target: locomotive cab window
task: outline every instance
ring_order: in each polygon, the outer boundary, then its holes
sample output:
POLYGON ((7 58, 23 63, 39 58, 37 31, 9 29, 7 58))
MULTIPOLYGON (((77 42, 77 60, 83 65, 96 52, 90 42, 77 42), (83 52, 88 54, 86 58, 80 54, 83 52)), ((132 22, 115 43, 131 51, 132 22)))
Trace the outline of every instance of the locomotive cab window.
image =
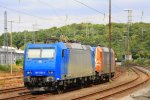
POLYGON ((55 49, 53 48, 42 48, 44 49, 40 48, 38 49, 28 49, 28 57, 29 59, 32 58, 30 59, 35 58, 48 58, 53 59, 55 55, 55 49))
POLYGON ((28 49, 28 58, 40 58, 40 51, 42 50, 38 49, 28 49))
POLYGON ((55 55, 55 49, 49 48, 51 49, 42 49, 41 58, 49 58, 53 59, 55 55))

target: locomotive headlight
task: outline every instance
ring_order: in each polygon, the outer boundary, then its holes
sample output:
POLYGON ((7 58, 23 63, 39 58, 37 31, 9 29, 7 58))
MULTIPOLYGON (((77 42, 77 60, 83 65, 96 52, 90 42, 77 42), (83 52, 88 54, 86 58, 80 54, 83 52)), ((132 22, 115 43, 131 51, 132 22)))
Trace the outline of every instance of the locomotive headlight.
POLYGON ((28 74, 32 74, 32 72, 30 71, 25 72, 28 74))
POLYGON ((54 77, 50 76, 52 77, 47 77, 46 80, 48 82, 54 81, 54 77))
POLYGON ((28 77, 24 77, 24 82, 30 82, 30 76, 26 76, 28 77))

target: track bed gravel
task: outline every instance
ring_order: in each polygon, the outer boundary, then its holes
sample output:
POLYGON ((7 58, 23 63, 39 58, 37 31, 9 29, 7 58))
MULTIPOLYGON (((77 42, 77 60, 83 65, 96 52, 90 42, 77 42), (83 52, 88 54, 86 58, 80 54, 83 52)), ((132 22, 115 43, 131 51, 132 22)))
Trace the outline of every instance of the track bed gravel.
POLYGON ((0 90, 3 89, 12 88, 20 86, 23 86, 23 77, 22 72, 13 72, 12 76, 10 73, 11 72, 1 72, 0 70, 0 90))
MULTIPOLYGON (((134 92, 133 92, 126 96, 122 97, 119 97, 121 98, 117 100, 150 100, 150 80, 145 84, 141 85, 139 88, 134 89, 134 92)), ((149 73, 150 76, 150 67, 145 68, 141 67, 139 68, 142 69, 148 73, 149 73)))
POLYGON ((96 85, 95 86, 81 89, 69 92, 58 95, 51 95, 51 96, 44 99, 45 100, 51 100, 49 99, 58 100, 67 100, 65 99, 69 100, 85 95, 89 94, 94 93, 100 90, 105 90, 105 89, 113 87, 118 85, 119 84, 123 84, 121 83, 127 82, 136 78, 137 76, 132 70, 128 69, 127 71, 126 69, 126 72, 118 78, 110 82, 104 84, 96 85))

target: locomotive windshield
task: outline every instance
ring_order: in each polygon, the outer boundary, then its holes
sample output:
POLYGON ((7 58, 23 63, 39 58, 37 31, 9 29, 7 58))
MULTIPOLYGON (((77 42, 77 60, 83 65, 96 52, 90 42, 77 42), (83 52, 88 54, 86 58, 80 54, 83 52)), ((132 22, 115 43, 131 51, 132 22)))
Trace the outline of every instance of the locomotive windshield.
POLYGON ((41 58, 54 58, 55 54, 55 49, 42 49, 41 58))
POLYGON ((40 54, 41 50, 39 49, 28 49, 28 58, 40 58, 40 54))
POLYGON ((55 55, 55 49, 53 48, 45 48, 47 49, 44 48, 42 49, 28 49, 28 58, 49 58, 53 59, 55 55))

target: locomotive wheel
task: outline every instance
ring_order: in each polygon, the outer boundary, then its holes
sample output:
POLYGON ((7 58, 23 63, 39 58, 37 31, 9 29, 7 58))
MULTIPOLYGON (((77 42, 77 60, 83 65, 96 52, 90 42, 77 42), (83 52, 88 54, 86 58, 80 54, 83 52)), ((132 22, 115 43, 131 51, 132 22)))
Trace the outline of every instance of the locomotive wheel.
POLYGON ((106 77, 106 82, 109 82, 109 76, 106 77))
POLYGON ((59 86, 57 89, 57 93, 60 94, 62 94, 64 92, 65 88, 64 86, 59 86))
POLYGON ((57 93, 60 94, 62 94, 64 91, 60 89, 57 89, 57 93))
POLYGON ((84 88, 84 84, 80 83, 82 84, 80 85, 81 89, 84 88))
POLYGON ((80 87, 83 88, 85 87, 85 82, 83 78, 81 81, 80 87))

